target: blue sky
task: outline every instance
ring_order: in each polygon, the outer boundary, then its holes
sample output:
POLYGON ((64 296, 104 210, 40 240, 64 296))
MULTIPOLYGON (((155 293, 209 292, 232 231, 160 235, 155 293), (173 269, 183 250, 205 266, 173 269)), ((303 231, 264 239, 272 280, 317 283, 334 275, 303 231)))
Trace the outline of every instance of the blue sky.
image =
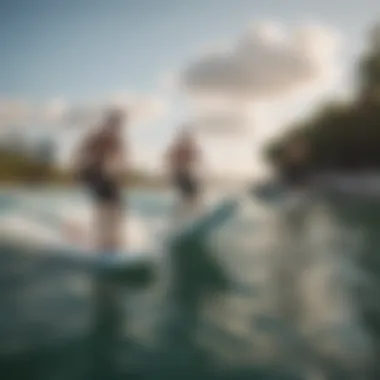
MULTIPOLYGON (((378 1, 370 0, 348 2, 344 0, 327 1, 285 0, 105 0, 1 0, 0 23, 0 90, 3 98, 43 101, 58 97, 73 103, 102 99, 118 92, 134 93, 158 96, 171 101, 170 113, 150 126, 132 132, 138 146, 145 144, 149 150, 159 149, 168 139, 174 126, 186 116, 186 103, 178 93, 173 94, 164 84, 166 77, 177 70, 187 66, 199 53, 203 46, 235 38, 251 23, 257 20, 272 20, 288 26, 311 20, 336 28, 348 43, 343 51, 346 70, 352 66, 354 58, 362 48, 363 38, 368 28, 380 14, 380 5, 378 1)), ((61 145, 70 145, 71 138, 60 132, 61 145)), ((285 112, 287 117, 292 118, 301 110, 301 106, 285 112)))

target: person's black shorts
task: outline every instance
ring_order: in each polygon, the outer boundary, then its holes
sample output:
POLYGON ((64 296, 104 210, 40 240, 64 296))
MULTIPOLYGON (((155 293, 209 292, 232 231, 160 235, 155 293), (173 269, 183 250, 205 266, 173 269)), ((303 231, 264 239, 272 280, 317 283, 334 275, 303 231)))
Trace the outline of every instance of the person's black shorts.
POLYGON ((81 179, 83 183, 87 186, 94 199, 96 203, 105 204, 103 203, 117 204, 121 204, 121 191, 119 185, 114 181, 108 178, 100 171, 92 168, 85 170, 81 173, 81 179))
POLYGON ((196 197, 199 191, 198 181, 189 173, 176 173, 174 177, 174 186, 176 187, 182 197, 186 198, 192 198, 196 197))

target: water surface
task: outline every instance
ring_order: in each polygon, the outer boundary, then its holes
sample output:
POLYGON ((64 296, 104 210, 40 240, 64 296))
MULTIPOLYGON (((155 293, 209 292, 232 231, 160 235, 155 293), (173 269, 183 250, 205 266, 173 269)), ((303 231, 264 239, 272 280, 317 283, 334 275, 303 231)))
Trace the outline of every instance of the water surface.
MULTIPOLYGON (((376 379, 380 372, 377 367, 379 327, 380 204, 349 199, 319 199, 300 209, 287 209, 251 201, 244 202, 236 215, 201 241, 187 241, 165 252, 163 262, 154 281, 123 286, 118 283, 110 283, 72 268, 61 259, 56 259, 46 250, 59 243, 57 227, 37 219, 28 204, 50 210, 57 217, 87 223, 91 217, 91 206, 83 193, 65 190, 46 190, 31 194, 18 190, 9 195, 3 192, 0 198, 0 261, 0 365, 4 378, 49 380, 58 379, 183 379, 376 379), (35 255, 36 250, 45 251, 45 255, 35 255)), ((136 250, 161 251, 162 237, 170 222, 173 200, 169 194, 149 192, 129 193, 126 208, 129 215, 125 226, 126 244, 136 250)))

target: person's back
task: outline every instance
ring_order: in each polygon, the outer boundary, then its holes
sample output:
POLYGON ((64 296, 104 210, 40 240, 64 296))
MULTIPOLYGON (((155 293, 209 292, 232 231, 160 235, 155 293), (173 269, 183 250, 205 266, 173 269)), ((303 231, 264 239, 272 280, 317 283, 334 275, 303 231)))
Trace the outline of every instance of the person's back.
POLYGON ((168 165, 171 172, 171 177, 174 185, 184 200, 188 200, 195 201, 199 192, 199 183, 195 172, 196 170, 196 165, 199 160, 199 151, 195 141, 189 132, 185 132, 180 135, 178 139, 169 150, 167 158, 168 158, 168 165))
POLYGON ((121 183, 124 173, 124 163, 125 154, 121 140, 121 126, 122 118, 120 114, 114 113, 110 113, 107 117, 100 131, 89 136, 83 141, 79 151, 78 166, 79 179, 87 187, 95 202, 96 210, 99 216, 96 218, 97 230, 96 235, 98 239, 98 247, 105 250, 115 250, 118 244, 119 237, 118 234, 120 226, 120 218, 122 206, 121 183))
POLYGON ((182 140, 173 147, 171 152, 170 163, 171 167, 173 171, 182 172, 189 172, 193 169, 196 159, 196 150, 191 140, 182 140))

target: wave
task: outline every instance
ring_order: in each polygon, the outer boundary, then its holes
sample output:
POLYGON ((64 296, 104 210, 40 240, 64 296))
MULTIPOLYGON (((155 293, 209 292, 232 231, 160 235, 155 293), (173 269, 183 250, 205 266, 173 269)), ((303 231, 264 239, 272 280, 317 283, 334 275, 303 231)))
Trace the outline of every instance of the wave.
MULTIPOLYGON (((84 247, 91 248, 91 244, 95 241, 92 229, 92 220, 93 214, 90 205, 66 202, 61 202, 57 204, 50 202, 50 204, 40 205, 38 203, 29 201, 30 202, 23 202, 20 206, 0 215, 0 238, 9 240, 23 244, 32 244, 41 248, 48 248, 54 246, 60 246, 78 244, 84 247), (68 229, 77 231, 80 235, 80 241, 71 241, 71 237, 68 233, 68 229), (21 243, 21 235, 23 243, 21 243)), ((140 251, 154 248, 157 243, 157 237, 167 226, 164 217, 145 216, 135 211, 125 212, 125 218, 122 228, 122 246, 123 250, 135 250, 140 251)))

